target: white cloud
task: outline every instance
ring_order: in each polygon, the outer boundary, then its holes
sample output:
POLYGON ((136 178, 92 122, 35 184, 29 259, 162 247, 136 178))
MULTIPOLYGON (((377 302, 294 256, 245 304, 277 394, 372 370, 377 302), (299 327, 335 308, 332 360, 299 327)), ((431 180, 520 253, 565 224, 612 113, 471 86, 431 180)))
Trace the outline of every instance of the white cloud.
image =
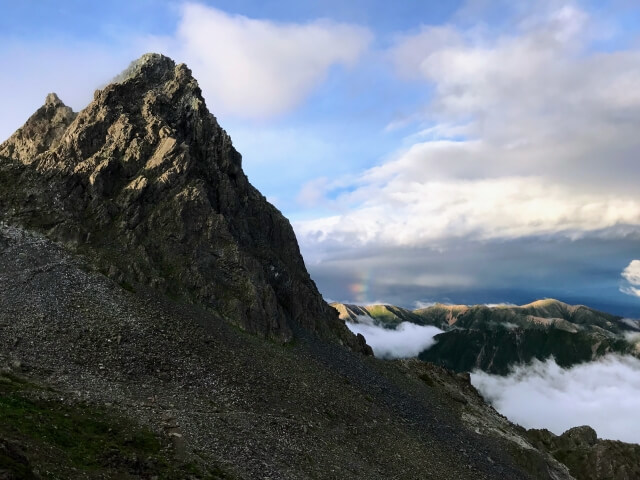
MULTIPOLYGON (((636 344, 640 345, 640 332, 636 331, 634 332, 625 332, 624 335, 625 339, 630 343, 635 345, 636 344)), ((640 325, 638 321, 627 319, 623 319, 623 321, 633 328, 638 329, 640 325)))
POLYGON ((393 330, 373 325, 366 317, 362 319, 365 323, 356 323, 346 322, 347 326, 352 332, 361 334, 366 338, 367 342, 372 348, 375 355, 381 358, 406 358, 415 357, 421 352, 435 344, 434 336, 443 332, 439 329, 431 326, 422 326, 407 322, 402 322, 393 330))
MULTIPOLYGON (((627 318, 622 318, 620 321, 626 325, 632 327, 632 328, 640 330, 640 320, 633 319, 627 318)), ((636 335, 636 332, 631 334, 636 335)))
MULTIPOLYGON (((396 161, 366 173, 365 177, 371 179, 369 183, 338 199, 345 207, 345 212, 329 217, 295 223, 295 227, 302 243, 311 248, 319 248, 321 244, 380 245, 412 246, 429 244, 440 245, 448 238, 471 235, 478 239, 513 238, 536 234, 565 232, 569 235, 611 227, 620 224, 640 224, 640 202, 631 197, 586 192, 550 183, 541 178, 527 177, 508 177, 467 180, 430 180, 428 174, 415 167, 420 164, 404 156, 396 161)), ((437 156, 440 146, 428 145, 429 155, 437 156)), ((464 145, 455 149, 466 149, 464 145)))
POLYGON ((573 426, 589 425, 597 431, 599 437, 640 444, 640 418, 637 414, 640 408, 640 360, 634 357, 610 355, 597 362, 578 365, 568 369, 560 368, 553 359, 545 362, 535 361, 532 365, 518 367, 510 374, 504 377, 491 375, 481 372, 474 372, 471 376, 472 383, 497 410, 511 420, 527 428, 546 428, 559 435, 573 426))
POLYGON ((635 287, 626 285, 625 287, 624 285, 620 287, 620 291, 628 295, 633 296, 640 297, 640 288, 635 287))
POLYGON ((640 260, 632 260, 628 266, 623 270, 622 275, 628 282, 634 285, 640 285, 640 260))
POLYGON ((414 144, 401 153, 349 182, 348 194, 338 196, 331 205, 337 214, 295 224, 307 254, 317 256, 314 251, 342 244, 382 246, 433 246, 444 249, 449 239, 463 237, 485 240, 559 234, 572 238, 590 232, 626 225, 640 225, 640 198, 635 181, 640 174, 640 165, 636 160, 640 145, 637 128, 640 123, 640 91, 632 86, 640 83, 640 50, 595 51, 591 43, 597 26, 587 13, 569 4, 546 2, 537 10, 520 11, 516 29, 493 36, 475 24, 465 29, 450 25, 423 28, 419 33, 402 37, 389 53, 399 74, 420 80, 434 92, 428 105, 418 106, 418 115, 424 122, 418 133, 408 137, 414 144))
POLYGON ((628 295, 640 297, 640 260, 632 260, 628 266, 627 266, 620 275, 629 283, 620 287, 620 291, 628 295))
POLYGON ((268 20, 254 19, 239 15, 231 15, 214 8, 195 3, 187 3, 182 10, 182 17, 175 37, 149 38, 150 47, 164 51, 189 65, 198 79, 212 110, 220 113, 255 118, 264 118, 283 113, 300 104, 326 77, 330 68, 336 65, 350 66, 354 64, 372 40, 369 31, 362 27, 322 20, 302 24, 294 23, 279 23, 268 20))
POLYGON ((467 136, 478 140, 472 155, 462 156, 445 152, 436 160, 421 154, 420 166, 437 174, 460 176, 543 175, 569 183, 603 185, 610 189, 614 180, 631 190, 632 181, 626 177, 639 144, 635 131, 640 117, 640 93, 631 87, 640 81, 640 52, 636 50, 596 52, 590 50, 595 24, 586 13, 574 7, 565 5, 555 10, 532 13, 519 21, 520 27, 513 32, 496 36, 482 35, 473 27, 466 30, 453 27, 426 27, 418 34, 404 37, 391 52, 399 73, 420 78, 435 90, 432 102, 427 106, 424 115, 430 125, 427 132, 464 130, 467 136))
POLYGON ((355 321, 348 322, 349 329, 350 328, 356 324, 363 325, 372 326, 376 326, 376 322, 375 321, 371 316, 367 315, 356 315, 355 321))

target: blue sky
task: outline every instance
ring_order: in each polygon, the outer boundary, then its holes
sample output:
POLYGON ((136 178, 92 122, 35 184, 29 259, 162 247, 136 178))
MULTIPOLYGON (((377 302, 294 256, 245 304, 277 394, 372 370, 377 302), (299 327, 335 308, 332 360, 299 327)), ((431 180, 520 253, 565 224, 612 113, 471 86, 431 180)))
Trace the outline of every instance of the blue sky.
POLYGON ((76 111, 86 106, 96 90, 145 51, 159 51, 191 66, 209 106, 242 154, 248 179, 292 220, 311 275, 327 299, 365 303, 380 301, 412 306, 417 302, 488 303, 504 302, 523 303, 545 296, 589 305, 640 318, 640 252, 639 138, 640 110, 640 8, 636 2, 471 0, 456 2, 313 1, 114 1, 101 4, 79 1, 0 1, 0 59, 6 67, 0 81, 3 113, 0 117, 0 137, 9 137, 53 90, 76 111))

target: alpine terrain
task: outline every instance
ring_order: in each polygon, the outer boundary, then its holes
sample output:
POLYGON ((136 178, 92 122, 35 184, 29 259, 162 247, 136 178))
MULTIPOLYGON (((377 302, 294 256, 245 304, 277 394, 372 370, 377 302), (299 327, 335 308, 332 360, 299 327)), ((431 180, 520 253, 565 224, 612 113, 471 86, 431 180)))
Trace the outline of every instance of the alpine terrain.
MULTIPOLYGON (((159 54, 146 54, 100 91, 82 112, 73 112, 54 93, 0 149, 0 479, 206 478, 211 479, 506 479, 639 478, 637 446, 601 441, 587 426, 558 437, 545 431, 527 431, 505 419, 484 402, 469 381, 469 375, 417 360, 387 361, 375 358, 363 337, 353 335, 335 310, 325 303, 306 270, 291 225, 246 179, 239 154, 208 108, 189 69, 159 54)), ((439 363, 462 372, 480 356, 472 351, 470 360, 453 360, 461 342, 490 342, 498 330, 476 333, 472 326, 489 320, 473 309, 442 313, 406 312, 384 307, 399 318, 437 325, 460 324, 469 336, 438 340, 444 349, 439 363)), ((552 322, 533 322, 574 336, 576 329, 608 339, 622 324, 611 318, 582 323, 580 314, 565 319, 560 311, 552 322)), ((503 328, 503 335, 527 331, 522 315, 505 310, 501 315, 516 327, 503 328)), ((525 317, 545 318, 533 305, 525 317)))

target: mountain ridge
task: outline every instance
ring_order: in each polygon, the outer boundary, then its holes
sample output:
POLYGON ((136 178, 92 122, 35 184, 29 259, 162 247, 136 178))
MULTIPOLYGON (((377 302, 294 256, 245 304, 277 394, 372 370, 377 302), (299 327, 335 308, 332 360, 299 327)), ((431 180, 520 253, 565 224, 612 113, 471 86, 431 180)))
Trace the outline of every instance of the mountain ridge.
POLYGON ((554 357, 560 366, 567 367, 579 363, 592 360, 609 353, 640 355, 640 343, 630 340, 626 335, 640 331, 640 323, 581 305, 570 305, 555 299, 542 299, 521 306, 511 305, 453 305, 437 304, 411 311, 388 305, 376 305, 362 306, 335 303, 331 304, 338 312, 341 319, 354 323, 362 322, 362 315, 368 318, 364 320, 385 328, 395 329, 401 322, 406 321, 420 325, 433 325, 445 331, 434 337, 436 343, 418 355, 421 360, 433 362, 460 372, 467 372, 478 369, 491 373, 506 374, 517 364, 554 357), (393 312, 403 312, 399 316, 393 312))
POLYGON ((102 271, 121 283, 150 285, 162 291, 208 305, 239 326, 257 334, 290 342, 294 323, 363 352, 371 353, 362 339, 352 335, 322 299, 307 272, 291 224, 249 182, 242 170, 240 154, 234 149, 230 138, 207 108, 198 85, 187 67, 161 55, 148 53, 129 66, 116 81, 97 91, 92 102, 76 115, 53 94, 48 95, 45 104, 13 135, 0 145, 0 156, 5 158, 2 167, 0 219, 33 228, 83 254, 96 257, 102 271))

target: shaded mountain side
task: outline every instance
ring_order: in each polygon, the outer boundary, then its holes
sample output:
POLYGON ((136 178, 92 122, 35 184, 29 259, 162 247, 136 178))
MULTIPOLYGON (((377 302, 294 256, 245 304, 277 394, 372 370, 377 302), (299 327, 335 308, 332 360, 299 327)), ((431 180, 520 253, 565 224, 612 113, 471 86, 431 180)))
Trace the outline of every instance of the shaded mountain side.
POLYGON ((543 360, 553 356, 559 365, 566 367, 612 353, 640 355, 640 342, 630 340, 626 334, 640 331, 637 323, 580 305, 572 306, 553 299, 545 299, 521 306, 503 305, 489 307, 484 305, 468 306, 437 304, 411 312, 387 305, 356 306, 352 305, 332 304, 338 311, 341 318, 351 322, 362 322, 363 318, 349 313, 368 316, 373 323, 394 329, 400 321, 408 321, 421 325, 434 325, 446 331, 434 337, 438 342, 418 355, 421 360, 436 363, 459 372, 467 372, 478 369, 497 374, 505 374, 516 364, 527 363, 535 359, 543 360), (400 312, 404 314, 394 316, 392 312, 400 312), (380 311, 384 311, 385 315, 376 315, 380 311))
POLYGON ((458 372, 469 372, 476 369, 495 374, 506 375, 514 365, 530 363, 533 359, 544 360, 553 356, 559 366, 566 367, 593 360, 608 353, 636 354, 635 347, 623 338, 587 331, 569 331, 557 328, 511 328, 491 327, 483 328, 453 330, 435 336, 436 344, 417 355, 421 360, 439 364, 458 372))
POLYGON ((361 351, 370 352, 362 340, 352 335, 322 298, 307 272, 293 231, 287 219, 250 184, 241 168, 241 157, 206 106, 200 90, 189 69, 161 55, 147 54, 128 68, 115 82, 96 92, 92 102, 76 115, 53 94, 48 96, 45 104, 9 139, 0 145, 0 220, 34 229, 93 259, 103 272, 124 285, 149 285, 162 292, 206 305, 237 325, 251 332, 286 341, 291 340, 293 327, 298 325, 361 351))
POLYGON ((576 479, 587 480, 609 479, 614 480, 634 480, 640 478, 640 445, 630 444, 618 441, 598 439, 596 433, 591 427, 583 426, 573 428, 558 436, 545 429, 532 429, 526 433, 533 445, 550 452, 559 461, 565 464, 576 479))
MULTIPOLYGON (((155 432, 161 444, 169 442, 178 458, 175 468, 190 463, 205 473, 210 466, 232 478, 325 479, 397 478, 470 479, 571 479, 564 467, 544 452, 534 448, 521 431, 486 405, 470 384, 468 377, 417 361, 387 362, 353 353, 332 342, 326 342, 297 325, 295 343, 269 342, 234 327, 210 309, 172 299, 145 285, 131 292, 93 269, 87 259, 72 256, 46 238, 11 227, 0 227, 0 369, 8 367, 30 382, 53 388, 54 407, 75 415, 79 407, 106 408, 111 414, 128 418, 134 428, 155 432)), ((47 447, 65 457, 72 455, 77 444, 63 447, 31 430, 11 434, 4 440, 22 445, 21 454, 36 471, 47 447)), ((132 446, 118 438, 113 467, 132 473, 129 478, 145 477, 124 462, 132 446)), ((143 466, 148 457, 170 459, 172 452, 144 448, 139 460, 143 466)), ((42 429, 55 430, 59 416, 42 416, 42 429)), ((65 478, 84 478, 81 469, 65 478)), ((27 391, 25 401, 36 401, 27 391)), ((107 467, 93 465, 96 473, 107 467)))

